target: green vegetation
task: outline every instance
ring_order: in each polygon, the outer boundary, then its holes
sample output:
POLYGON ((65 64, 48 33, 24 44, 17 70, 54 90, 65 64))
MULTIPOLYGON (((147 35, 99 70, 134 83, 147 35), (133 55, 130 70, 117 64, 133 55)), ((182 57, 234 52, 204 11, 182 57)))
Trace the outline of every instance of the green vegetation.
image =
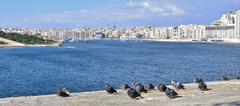
POLYGON ((25 34, 11 33, 6 33, 2 31, 0 31, 0 37, 10 40, 25 44, 35 45, 40 44, 50 44, 57 43, 56 41, 52 40, 48 40, 34 36, 25 34))

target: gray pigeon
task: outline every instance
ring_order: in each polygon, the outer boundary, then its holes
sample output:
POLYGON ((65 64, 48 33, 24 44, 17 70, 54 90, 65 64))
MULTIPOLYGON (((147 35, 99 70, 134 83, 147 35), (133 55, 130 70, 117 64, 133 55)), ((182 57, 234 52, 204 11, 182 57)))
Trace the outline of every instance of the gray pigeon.
POLYGON ((154 90, 155 89, 153 84, 148 84, 144 86, 145 90, 150 91, 150 90, 154 90))
POLYGON ((196 76, 194 76, 193 79, 193 83, 198 83, 199 82, 199 78, 196 76))
POLYGON ((240 80, 240 73, 238 73, 236 77, 236 79, 240 80))
POLYGON ((110 94, 117 93, 117 92, 112 86, 108 84, 107 86, 106 84, 105 91, 110 94))
POLYGON ((127 84, 123 84, 121 88, 121 89, 126 90, 131 87, 127 84))
POLYGON ((177 80, 172 80, 171 83, 177 90, 184 89, 184 85, 182 85, 182 83, 175 81, 177 80))
POLYGON ((166 95, 171 99, 173 99, 177 97, 178 96, 177 91, 176 93, 173 89, 167 88, 165 92, 166 95))
POLYGON ((57 95, 63 97, 69 97, 70 95, 69 91, 65 88, 62 88, 57 91, 57 95))
POLYGON ((220 78, 220 80, 225 81, 229 80, 228 79, 225 75, 221 75, 220 78))
POLYGON ((127 95, 131 98, 143 98, 139 92, 138 92, 133 88, 129 88, 127 91, 127 95))
POLYGON ((157 87, 159 91, 164 92, 165 92, 167 88, 166 85, 162 84, 158 84, 160 85, 157 87))
POLYGON ((207 90, 207 86, 202 79, 199 79, 198 86, 200 90, 205 91, 207 90))

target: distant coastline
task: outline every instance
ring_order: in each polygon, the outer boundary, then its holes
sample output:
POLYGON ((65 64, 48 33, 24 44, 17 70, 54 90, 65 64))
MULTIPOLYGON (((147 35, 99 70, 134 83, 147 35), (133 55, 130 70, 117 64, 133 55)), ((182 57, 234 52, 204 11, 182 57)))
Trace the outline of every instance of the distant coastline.
MULTIPOLYGON (((83 41, 100 40, 115 40, 132 41, 130 40, 135 41, 133 40, 138 41, 148 41, 165 42, 171 42, 188 43, 186 42, 193 43, 195 42, 200 43, 227 43, 225 44, 229 43, 240 44, 240 40, 234 39, 217 39, 219 40, 214 39, 203 41, 196 40, 190 39, 123 39, 119 38, 115 39, 111 38, 107 38, 103 39, 88 39, 80 40, 66 41, 69 42, 74 42, 83 41)), ((60 47, 62 46, 64 41, 59 41, 55 43, 51 44, 25 44, 21 43, 6 39, 0 37, 0 41, 5 44, 0 44, 0 47, 60 47)))
POLYGON ((213 43, 239 43, 240 45, 240 40, 236 39, 211 39, 203 41, 190 39, 144 39, 144 40, 148 41, 152 41, 167 42, 198 42, 202 43, 200 42, 213 43))
POLYGON ((99 40, 115 40, 130 41, 149 41, 164 42, 184 42, 182 43, 187 42, 191 42, 195 43, 193 42, 204 43, 232 43, 237 44, 239 43, 240 45, 240 39, 212 39, 202 40, 186 39, 138 39, 134 38, 132 39, 112 38, 102 38, 100 39, 76 39, 76 40, 74 39, 70 41, 66 41, 69 42, 75 42, 84 41, 99 40))

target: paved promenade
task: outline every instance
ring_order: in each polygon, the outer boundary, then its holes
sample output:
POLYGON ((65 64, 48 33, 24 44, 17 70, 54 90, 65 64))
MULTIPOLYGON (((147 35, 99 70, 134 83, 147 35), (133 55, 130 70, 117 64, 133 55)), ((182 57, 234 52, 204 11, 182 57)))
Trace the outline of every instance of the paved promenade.
POLYGON ((64 98, 53 95, 28 97, 5 98, 0 99, 0 106, 240 106, 240 81, 234 80, 233 81, 211 82, 207 83, 211 90, 207 91, 201 91, 197 89, 197 84, 186 84, 186 89, 184 90, 177 91, 181 97, 174 99, 169 99, 165 94, 158 91, 153 91, 149 93, 141 94, 145 99, 137 100, 131 99, 127 96, 126 91, 119 90, 118 89, 119 93, 114 95, 109 95, 102 91, 94 92, 76 93, 71 96, 72 97, 64 98))

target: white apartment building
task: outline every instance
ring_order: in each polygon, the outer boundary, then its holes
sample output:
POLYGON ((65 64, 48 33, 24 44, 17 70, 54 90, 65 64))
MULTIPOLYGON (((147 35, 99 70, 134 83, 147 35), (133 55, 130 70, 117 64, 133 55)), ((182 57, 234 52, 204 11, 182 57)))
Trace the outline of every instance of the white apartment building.
POLYGON ((235 39, 234 28, 234 26, 215 26, 209 25, 211 26, 206 26, 205 30, 205 34, 206 38, 216 38, 231 39, 235 39))
POLYGON ((156 28, 149 26, 140 26, 132 28, 116 29, 115 27, 113 28, 99 28, 97 29, 83 28, 71 30, 67 29, 51 29, 47 30, 35 29, 11 28, 0 28, 0 30, 1 30, 8 33, 17 33, 34 35, 50 39, 60 40, 69 39, 89 39, 93 38, 96 33, 96 32, 100 32, 104 34, 106 38, 113 38, 146 39, 191 39, 195 40, 208 39, 212 39, 216 38, 223 39, 227 39, 240 40, 240 10, 236 11, 234 11, 223 14, 219 20, 215 21, 210 25, 200 25, 194 24, 182 25, 174 27, 160 27, 156 28))
POLYGON ((208 38, 213 38, 230 39, 237 39, 239 38, 239 34, 238 36, 237 31, 239 31, 239 17, 236 15, 238 14, 237 11, 233 11, 222 15, 222 16, 219 20, 215 21, 212 25, 206 26, 205 32, 205 36, 208 38))
POLYGON ((178 35, 182 37, 181 38, 185 39, 189 39, 200 40, 200 39, 205 37, 205 27, 204 25, 190 24, 188 25, 181 25, 177 28, 180 28, 180 32, 179 34, 181 35, 178 35))
POLYGON ((236 10, 235 21, 235 34, 239 40, 240 38, 240 10, 238 10, 237 12, 236 10))

